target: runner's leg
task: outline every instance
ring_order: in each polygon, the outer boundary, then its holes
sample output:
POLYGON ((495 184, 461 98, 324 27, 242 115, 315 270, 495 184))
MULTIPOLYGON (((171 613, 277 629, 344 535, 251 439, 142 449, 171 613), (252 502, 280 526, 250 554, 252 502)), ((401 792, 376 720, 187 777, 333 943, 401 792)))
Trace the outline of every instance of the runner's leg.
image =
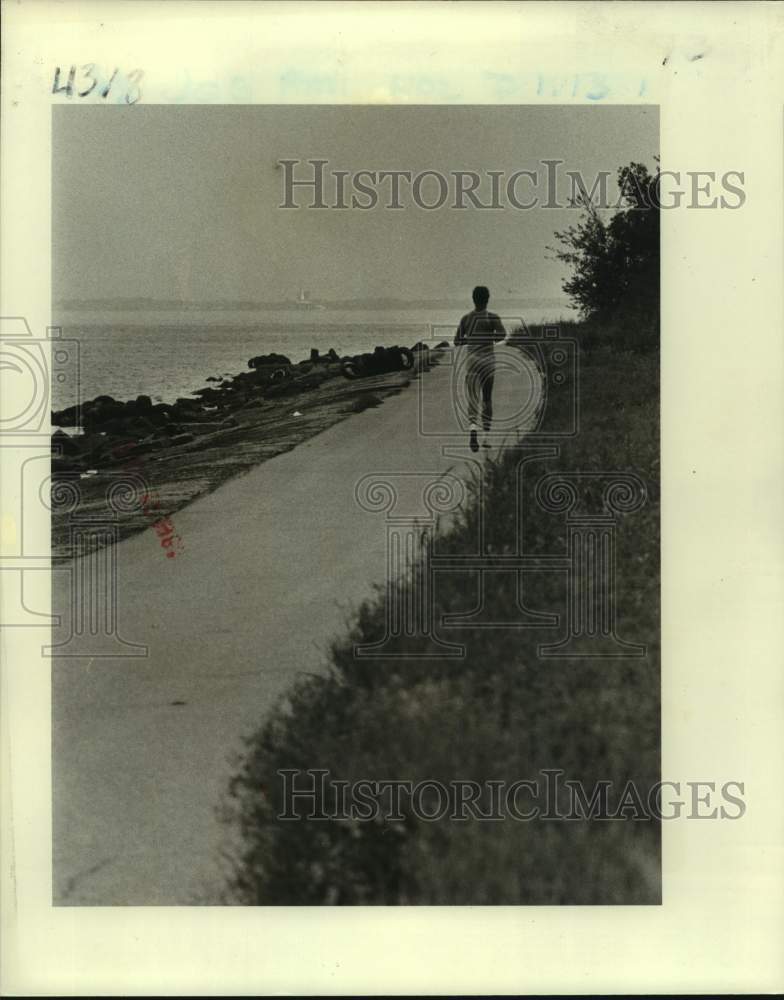
POLYGON ((490 431, 492 422, 493 412, 492 398, 494 385, 494 369, 491 367, 487 367, 484 372, 482 380, 482 418, 483 430, 487 433, 490 431))
POLYGON ((469 360, 466 367, 465 383, 468 400, 468 413, 470 425, 469 442, 472 451, 478 450, 477 432, 481 399, 481 387, 480 383, 481 373, 479 366, 469 360))

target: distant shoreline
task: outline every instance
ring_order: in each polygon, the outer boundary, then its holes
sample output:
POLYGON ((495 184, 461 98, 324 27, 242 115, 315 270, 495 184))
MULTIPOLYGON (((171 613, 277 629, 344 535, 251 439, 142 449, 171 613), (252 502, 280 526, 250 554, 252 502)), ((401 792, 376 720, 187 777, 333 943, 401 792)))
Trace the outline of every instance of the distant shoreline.
MULTIPOLYGON (((53 303, 53 310, 66 312, 93 311, 120 312, 125 311, 154 311, 207 312, 236 311, 240 312, 287 311, 305 313, 311 311, 298 301, 289 299, 272 301, 224 300, 201 302, 187 302, 176 300, 135 299, 91 300, 64 299, 53 303)), ((403 311, 428 309, 437 310, 470 308, 470 297, 466 295, 458 298, 430 299, 364 299, 336 300, 314 299, 310 305, 321 306, 328 311, 398 310, 403 311)), ((571 310, 566 298, 508 297, 495 296, 493 300, 493 308, 497 311, 506 307, 533 309, 552 309, 571 310)))

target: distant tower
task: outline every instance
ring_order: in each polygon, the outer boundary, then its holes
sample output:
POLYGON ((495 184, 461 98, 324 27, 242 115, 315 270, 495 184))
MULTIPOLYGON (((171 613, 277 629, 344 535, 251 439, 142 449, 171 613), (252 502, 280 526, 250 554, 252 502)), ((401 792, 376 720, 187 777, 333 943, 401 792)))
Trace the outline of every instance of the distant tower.
POLYGON ((307 310, 323 310, 325 307, 317 303, 312 302, 310 298, 310 293, 304 289, 301 288, 297 302, 297 305, 301 308, 307 310))

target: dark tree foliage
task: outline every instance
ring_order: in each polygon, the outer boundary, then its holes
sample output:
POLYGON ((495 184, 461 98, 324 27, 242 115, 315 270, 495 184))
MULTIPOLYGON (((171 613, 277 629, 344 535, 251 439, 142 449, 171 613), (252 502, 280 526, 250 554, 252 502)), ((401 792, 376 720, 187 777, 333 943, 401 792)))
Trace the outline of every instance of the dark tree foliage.
POLYGON ((653 349, 658 345, 660 245, 659 238, 659 171, 652 175, 642 163, 633 163, 618 170, 620 195, 615 213, 605 222, 598 207, 583 193, 574 201, 582 210, 581 221, 555 234, 560 246, 553 248, 556 258, 570 266, 571 274, 562 287, 580 311, 582 318, 609 332, 626 347, 637 349, 653 349))

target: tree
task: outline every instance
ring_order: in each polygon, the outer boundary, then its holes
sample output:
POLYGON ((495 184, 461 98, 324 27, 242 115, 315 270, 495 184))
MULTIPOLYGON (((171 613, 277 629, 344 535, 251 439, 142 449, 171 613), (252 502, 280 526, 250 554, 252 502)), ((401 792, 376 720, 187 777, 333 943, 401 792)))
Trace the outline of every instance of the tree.
POLYGON ((643 164, 633 163, 618 170, 619 197, 616 211, 608 221, 604 221, 596 204, 583 192, 572 203, 583 210, 580 221, 555 235, 561 247, 552 248, 556 258, 569 266, 572 272, 562 286, 580 312, 582 318, 610 327, 621 328, 640 348, 645 340, 648 347, 658 342, 659 308, 659 169, 653 176, 643 164))

